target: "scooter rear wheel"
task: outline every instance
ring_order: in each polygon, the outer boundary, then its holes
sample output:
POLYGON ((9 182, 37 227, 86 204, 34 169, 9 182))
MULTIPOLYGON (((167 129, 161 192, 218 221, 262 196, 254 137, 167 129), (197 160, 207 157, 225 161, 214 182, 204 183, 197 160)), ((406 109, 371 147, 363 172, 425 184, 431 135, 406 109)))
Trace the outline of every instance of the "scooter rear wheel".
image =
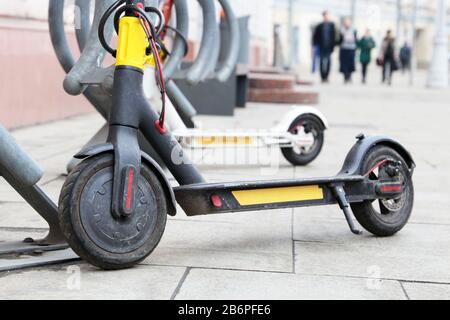
POLYGON ((142 261, 154 250, 161 238, 165 228, 167 216, 167 200, 161 184, 150 168, 143 163, 141 167, 141 171, 136 199, 138 199, 136 209, 132 215, 128 217, 115 218, 111 211, 112 188, 114 160, 112 154, 104 154, 83 161, 70 173, 63 187, 59 202, 61 228, 70 246, 81 258, 94 265, 103 269, 120 269, 130 267, 142 261))
POLYGON ((322 150, 324 142, 324 128, 320 119, 313 115, 306 114, 298 116, 291 124, 288 131, 293 134, 306 134, 314 139, 312 146, 306 147, 300 142, 292 147, 282 147, 281 151, 286 160, 295 166, 304 166, 310 163, 316 159, 322 150))
MULTIPOLYGON (((358 222, 368 231, 377 236, 392 236, 403 228, 408 221, 412 211, 414 199, 414 189, 411 175, 408 166, 402 156, 392 148, 385 146, 375 146, 368 152, 363 161, 361 168, 361 174, 364 175, 372 169, 377 164, 386 159, 391 159, 401 163, 399 170, 399 178, 403 186, 403 192, 400 197, 393 199, 383 199, 351 204, 352 210, 358 222)), ((375 180, 385 179, 387 176, 386 171, 386 167, 383 165, 368 175, 367 179, 375 180)))

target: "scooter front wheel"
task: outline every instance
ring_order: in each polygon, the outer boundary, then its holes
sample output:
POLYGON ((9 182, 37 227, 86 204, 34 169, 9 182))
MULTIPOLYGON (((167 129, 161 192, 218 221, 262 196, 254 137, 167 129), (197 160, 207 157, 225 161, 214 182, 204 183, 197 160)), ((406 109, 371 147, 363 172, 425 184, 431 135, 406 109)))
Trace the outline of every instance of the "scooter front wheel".
POLYGON ((130 267, 142 261, 154 250, 161 238, 165 228, 167 216, 167 200, 161 184, 150 168, 143 163, 141 167, 141 171, 136 198, 137 202, 136 208, 131 216, 116 218, 111 211, 114 160, 112 154, 105 154, 83 160, 69 175, 63 187, 59 201, 61 228, 70 246, 81 258, 94 265, 103 269, 120 269, 130 267))
POLYGON ((316 159, 322 150, 324 142, 324 127, 320 119, 313 115, 306 114, 298 116, 291 124, 288 131, 299 138, 293 142, 293 147, 282 147, 281 150, 283 155, 286 159, 288 161, 295 166, 304 166, 310 163, 316 159))
POLYGON ((378 181, 385 181, 391 179, 387 171, 389 169, 387 164, 378 165, 389 159, 400 164, 398 170, 397 177, 402 185, 403 193, 395 199, 382 199, 351 204, 352 211, 358 222, 368 231, 377 236, 389 236, 393 235, 402 229, 406 224, 411 214, 414 200, 414 189, 411 175, 408 166, 402 156, 392 148, 385 146, 375 146, 368 152, 363 161, 361 167, 361 175, 365 175, 367 180, 378 181), (373 167, 377 169, 372 171, 373 167))

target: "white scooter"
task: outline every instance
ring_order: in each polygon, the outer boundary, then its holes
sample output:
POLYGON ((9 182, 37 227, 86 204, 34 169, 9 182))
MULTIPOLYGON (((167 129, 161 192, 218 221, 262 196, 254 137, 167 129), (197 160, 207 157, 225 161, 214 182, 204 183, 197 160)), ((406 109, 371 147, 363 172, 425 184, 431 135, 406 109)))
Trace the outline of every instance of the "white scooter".
MULTIPOLYGON (((184 148, 193 149, 202 149, 232 147, 243 147, 247 148, 279 146, 284 157, 292 164, 296 166, 306 165, 316 159, 320 153, 324 143, 324 132, 328 127, 328 122, 322 113, 313 107, 305 106, 293 106, 275 127, 266 131, 256 130, 221 130, 205 129, 197 127, 193 129, 187 127, 177 112, 170 99, 166 99, 166 123, 173 134, 184 148)), ((154 69, 149 68, 145 74, 144 81, 145 95, 155 107, 161 109, 162 105, 159 90, 156 84, 154 69)))

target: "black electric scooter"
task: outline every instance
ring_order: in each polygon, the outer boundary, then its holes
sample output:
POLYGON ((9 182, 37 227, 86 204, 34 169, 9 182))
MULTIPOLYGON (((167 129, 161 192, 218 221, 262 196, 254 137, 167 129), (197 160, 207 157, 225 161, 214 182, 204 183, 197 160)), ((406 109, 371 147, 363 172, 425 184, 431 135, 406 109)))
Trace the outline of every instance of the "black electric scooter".
POLYGON ((105 13, 99 26, 99 37, 106 50, 116 57, 112 109, 110 114, 108 143, 83 149, 76 157, 83 160, 69 175, 63 187, 59 203, 61 228, 73 250, 90 263, 105 269, 118 269, 128 267, 140 262, 154 250, 163 235, 167 214, 176 215, 176 202, 180 205, 188 216, 234 212, 336 204, 340 206, 353 233, 361 234, 352 221, 351 209, 360 224, 371 233, 380 236, 390 236, 401 230, 407 222, 412 210, 414 197, 412 176, 415 165, 410 153, 395 140, 387 137, 367 137, 359 135, 356 143, 347 155, 342 169, 336 176, 327 178, 223 183, 206 183, 200 172, 183 153, 183 149, 164 125, 163 113, 158 116, 144 96, 142 85, 144 65, 150 54, 157 60, 157 50, 154 42, 164 22, 158 9, 151 7, 144 8, 144 0, 118 0, 105 13), (164 172, 154 160, 140 150, 137 137, 139 130, 143 133, 165 164, 180 186, 172 188, 164 172), (119 35, 117 50, 110 48, 103 36, 103 29, 109 16, 114 15, 115 28, 119 35), (154 26, 145 12, 157 13, 159 17, 159 26, 154 26))

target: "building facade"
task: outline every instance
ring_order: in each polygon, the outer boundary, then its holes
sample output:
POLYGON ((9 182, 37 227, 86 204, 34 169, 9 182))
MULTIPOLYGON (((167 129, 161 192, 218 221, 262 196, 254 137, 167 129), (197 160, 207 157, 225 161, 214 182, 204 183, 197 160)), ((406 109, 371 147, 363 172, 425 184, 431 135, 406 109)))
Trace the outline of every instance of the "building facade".
MULTIPOLYGON (((329 11, 333 20, 339 25, 343 17, 353 15, 359 34, 369 27, 379 44, 387 29, 392 29, 397 36, 399 45, 406 41, 411 42, 415 34, 415 55, 419 67, 427 67, 431 59, 435 29, 436 0, 244 0, 230 0, 238 17, 249 17, 250 44, 249 63, 254 66, 271 66, 274 61, 274 29, 278 30, 280 47, 277 52, 284 57, 285 64, 308 68, 311 63, 311 36, 313 28, 321 21, 321 12, 325 10, 329 11)), ((48 32, 47 22, 48 0, 15 0, 13 1, 0 1, 0 38, 2 69, 0 76, 0 94, 2 101, 0 112, 0 122, 9 127, 18 127, 92 111, 88 103, 81 97, 69 97, 62 89, 64 74, 55 57, 48 32)), ((194 49, 198 47, 202 32, 201 13, 197 1, 189 0, 191 23, 189 39, 194 49)), ((76 45, 73 33, 73 25, 77 19, 73 0, 66 0, 65 20, 69 31, 69 38, 76 53, 76 45)), ((218 8, 217 16, 221 15, 218 8)))
POLYGON ((361 36, 369 28, 376 41, 380 43, 388 29, 393 31, 399 46, 406 41, 410 44, 415 42, 415 50, 418 67, 428 67, 431 58, 433 38, 435 31, 435 15, 436 1, 432 0, 278 0, 273 2, 273 23, 281 25, 284 37, 284 46, 289 47, 289 13, 293 11, 293 26, 298 28, 298 48, 295 59, 302 64, 308 64, 311 58, 311 33, 314 26, 321 21, 321 13, 325 10, 329 11, 332 19, 338 26, 344 17, 354 17, 354 24, 361 36), (413 34, 415 37, 413 42, 413 34))

